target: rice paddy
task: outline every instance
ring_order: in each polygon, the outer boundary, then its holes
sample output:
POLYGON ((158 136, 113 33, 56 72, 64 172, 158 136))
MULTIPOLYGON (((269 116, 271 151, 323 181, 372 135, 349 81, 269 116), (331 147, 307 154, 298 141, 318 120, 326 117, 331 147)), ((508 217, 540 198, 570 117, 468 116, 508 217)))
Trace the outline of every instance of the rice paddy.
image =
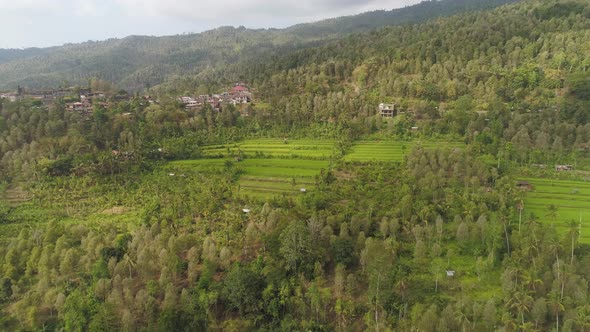
MULTIPOLYGON (((174 167, 188 167, 192 170, 199 172, 213 172, 222 170, 227 166, 239 167, 242 171, 241 175, 236 184, 236 189, 241 195, 254 197, 267 198, 277 195, 294 195, 313 190, 315 185, 315 177, 320 174, 322 169, 328 169, 330 165, 330 160, 335 154, 335 140, 294 140, 272 139, 256 139, 237 143, 206 146, 201 149, 204 159, 176 161, 169 164, 174 167)), ((431 148, 443 146, 462 146, 458 143, 432 143, 392 141, 361 141, 354 144, 348 154, 344 156, 344 161, 367 162, 399 162, 418 144, 427 148, 431 148)))
POLYGON ((566 223, 572 220, 577 221, 582 220, 580 242, 590 244, 590 182, 566 180, 559 180, 539 178, 523 178, 533 186, 532 190, 527 193, 525 203, 524 216, 534 213, 542 222, 555 225, 556 229, 562 234, 567 232, 566 223), (547 207, 552 204, 557 205, 557 212, 555 218, 550 214, 547 207))
MULTIPOLYGON (((328 161, 320 160, 284 159, 245 159, 242 161, 233 163, 234 166, 241 168, 243 172, 237 183, 237 189, 240 194, 265 198, 279 194, 294 195, 292 194, 301 193, 301 189, 305 189, 306 192, 313 189, 315 182, 315 176, 320 174, 321 169, 326 169, 330 166, 328 161)), ((172 162, 171 166, 189 167, 194 170, 201 172, 210 172, 215 170, 224 168, 228 160, 224 159, 204 159, 200 160, 191 160, 172 162)))
POLYGON ((202 153, 205 158, 221 158, 239 156, 253 158, 267 157, 280 158, 324 159, 328 159, 333 154, 335 141, 327 140, 292 140, 270 139, 258 139, 254 140, 248 140, 243 142, 231 144, 206 146, 202 148, 202 153))
POLYGON ((446 147, 461 147, 462 143, 450 142, 428 142, 406 141, 360 141, 352 146, 350 153, 346 155, 344 159, 346 161, 363 162, 401 162, 406 155, 409 154, 413 147, 419 145, 425 148, 446 147))

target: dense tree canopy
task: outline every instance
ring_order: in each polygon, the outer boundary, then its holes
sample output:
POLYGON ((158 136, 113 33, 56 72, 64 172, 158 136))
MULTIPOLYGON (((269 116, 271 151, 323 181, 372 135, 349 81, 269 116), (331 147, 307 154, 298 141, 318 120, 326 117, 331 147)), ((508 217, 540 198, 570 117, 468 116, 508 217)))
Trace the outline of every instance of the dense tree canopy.
MULTIPOLYGON (((583 238, 582 215, 560 220, 562 207, 544 197, 540 213, 529 213, 527 197, 531 184, 521 178, 544 177, 552 193, 561 190, 553 180, 588 181, 590 140, 589 105, 590 4, 581 0, 524 1, 494 9, 344 36, 371 15, 291 29, 293 35, 331 34, 330 40, 302 45, 278 32, 223 28, 201 35, 198 43, 164 56, 177 56, 174 67, 144 65, 156 60, 138 58, 140 70, 128 78, 126 65, 115 63, 98 77, 124 85, 148 84, 155 101, 139 97, 105 99, 87 114, 67 110, 66 103, 80 96, 65 96, 48 106, 36 100, 0 101, 0 330, 96 331, 309 330, 493 331, 540 330, 583 331, 590 327, 589 277, 590 250, 583 238), (276 194, 262 199, 241 194, 240 182, 251 156, 236 143, 246 139, 279 139, 282 146, 302 137, 334 144, 327 156, 299 159, 295 153, 278 157, 258 153, 255 157, 269 164, 281 158, 303 164, 317 160, 328 165, 303 184, 296 176, 289 180, 295 195, 276 194), (247 81, 255 95, 252 105, 186 110, 177 99, 180 94, 193 95, 230 88, 237 81, 247 81), (398 161, 352 161, 347 158, 360 141, 401 142, 403 155, 398 161), (217 46, 243 38, 280 44, 284 48, 262 47, 235 61, 217 46), (209 64, 198 75, 169 78, 171 72, 203 62, 209 64), (191 167, 191 162, 218 158, 205 152, 212 147, 226 158, 206 169, 191 167), (394 103, 399 113, 391 120, 377 115, 379 103, 394 103), (571 172, 555 172, 553 165, 576 168, 571 172)), ((165 53, 178 42, 195 36, 181 36, 159 39, 135 37, 114 42, 122 54, 133 54, 146 44, 165 53)), ((103 46, 92 43, 57 50, 71 55, 88 46, 88 53, 103 46)), ((586 201, 586 193, 570 192, 574 208, 586 201)), ((0 77, 14 56, 0 54, 0 77)), ((91 81, 94 88, 114 89, 107 81, 91 81)), ((418 9, 406 22, 426 18, 418 9)), ((419 9, 443 6, 445 2, 426 3, 419 9)), ((71 72, 72 81, 88 78, 71 72)))

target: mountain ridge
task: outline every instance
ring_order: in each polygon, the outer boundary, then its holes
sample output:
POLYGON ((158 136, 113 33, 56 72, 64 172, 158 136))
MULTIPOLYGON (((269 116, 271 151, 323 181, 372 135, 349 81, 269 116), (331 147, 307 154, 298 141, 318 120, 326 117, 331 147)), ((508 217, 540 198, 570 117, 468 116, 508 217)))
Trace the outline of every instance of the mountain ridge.
POLYGON ((44 88, 67 84, 82 85, 92 78, 110 81, 128 90, 141 90, 161 83, 173 75, 189 76, 214 68, 223 67, 245 58, 255 58, 265 55, 300 49, 326 41, 341 38, 352 33, 364 32, 386 26, 422 22, 429 19, 480 9, 484 9, 518 1, 514 0, 444 0, 440 1, 424 1, 416 5, 389 11, 376 11, 296 25, 283 29, 251 29, 240 27, 223 26, 199 33, 156 37, 136 35, 99 41, 90 41, 46 48, 10 49, 0 49, 0 89, 13 89, 19 85, 31 88, 44 88))

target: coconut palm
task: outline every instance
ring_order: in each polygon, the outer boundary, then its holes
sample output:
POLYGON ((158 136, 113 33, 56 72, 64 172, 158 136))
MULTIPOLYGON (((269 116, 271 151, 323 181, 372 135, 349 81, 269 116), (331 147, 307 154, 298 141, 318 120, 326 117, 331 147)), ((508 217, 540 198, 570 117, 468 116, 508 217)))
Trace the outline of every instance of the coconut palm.
POLYGON ((580 234, 580 224, 574 220, 572 218, 567 224, 568 234, 571 240, 571 259, 570 264, 573 264, 574 254, 575 244, 580 234))
POLYGON ((465 332, 466 328, 470 323, 471 321, 468 313, 465 307, 461 304, 458 303, 455 305, 456 309, 454 313, 457 321, 460 325, 462 327, 462 331, 465 332))
POLYGON ((577 308, 576 312, 577 314, 575 319, 577 327, 581 330, 585 331, 590 329, 590 305, 585 305, 577 308))
POLYGON ((549 298, 548 303, 550 308, 552 312, 556 317, 556 331, 559 332, 559 314, 565 310, 565 308, 562 301, 560 293, 554 290, 549 293, 549 298))
POLYGON ((126 266, 127 266, 129 273, 129 277, 132 278, 132 270, 135 266, 136 264, 131 257, 127 254, 125 254, 123 258, 123 261, 126 266))
POLYGON ((529 291, 535 292, 543 285, 543 281, 537 277, 533 271, 529 270, 526 270, 522 271, 521 276, 522 282, 521 280, 522 285, 527 287, 529 291))
POLYGON ((557 268, 557 278, 559 282, 560 280, 560 270, 559 257, 559 253, 562 248, 561 244, 557 238, 554 238, 550 240, 549 245, 549 250, 554 254, 556 258, 557 268))
POLYGON ((559 207, 557 205, 553 204, 549 204, 546 208, 546 217, 552 220, 553 224, 556 220, 559 207))
POLYGON ((514 293, 513 292, 512 296, 507 303, 508 308, 515 311, 520 316, 521 320, 521 324, 523 325, 525 324, 524 319, 524 314, 530 311, 533 303, 533 298, 525 292, 518 291, 514 293))

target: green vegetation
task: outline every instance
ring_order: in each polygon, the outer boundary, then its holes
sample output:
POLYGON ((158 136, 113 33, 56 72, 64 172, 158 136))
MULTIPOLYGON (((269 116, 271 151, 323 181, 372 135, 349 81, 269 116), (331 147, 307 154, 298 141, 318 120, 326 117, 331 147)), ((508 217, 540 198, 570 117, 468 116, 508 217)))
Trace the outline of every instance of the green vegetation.
POLYGON ((205 146, 201 148, 202 157, 215 159, 184 160, 171 162, 168 167, 175 175, 183 170, 195 170, 205 173, 213 173, 222 171, 228 168, 235 168, 239 178, 236 182, 235 190, 240 194, 260 198, 270 198, 276 195, 287 195, 302 194, 304 188, 306 193, 314 189, 317 178, 322 171, 327 171, 329 167, 329 159, 334 155, 334 141, 324 140, 253 139, 238 143, 230 144, 205 146))
POLYGON ((228 157, 237 157, 258 158, 262 157, 275 158, 327 159, 329 159, 334 153, 334 141, 326 140, 290 140, 286 138, 282 140, 278 139, 265 139, 247 140, 240 143, 221 145, 206 146, 202 148, 202 153, 204 157, 215 157, 219 158, 228 157))
POLYGON ((590 182, 584 181, 575 181, 554 179, 532 178, 523 179, 533 185, 532 191, 528 192, 524 201, 523 218, 527 221, 531 213, 535 215, 537 220, 545 223, 554 226, 560 234, 564 234, 568 232, 568 223, 573 221, 579 224, 581 220, 580 231, 581 229, 580 242, 590 244, 590 231, 587 231, 590 226, 590 182))
MULTIPOLYGON (((238 60, 218 33, 255 43, 261 36, 246 29, 223 29, 203 35, 207 70, 195 75, 175 77, 148 91, 157 101, 150 102, 136 95, 126 100, 111 99, 88 115, 66 110, 62 98, 47 106, 36 100, 0 101, 0 330, 13 331, 436 331, 584 331, 590 329, 590 238, 587 234, 590 160, 590 124, 588 92, 590 41, 590 4, 584 0, 527 0, 510 5, 401 27, 389 27, 305 45, 283 40, 285 48, 267 54, 263 47, 238 60), (246 81, 256 94, 246 117, 231 105, 186 110, 178 101, 178 95, 227 89, 236 81, 246 81), (390 120, 379 117, 377 104, 394 103, 400 114, 390 120), (217 49, 237 62, 216 62, 217 49), (554 165, 574 164, 576 170, 556 172, 554 165), (517 180, 528 180, 534 187, 529 191, 517 180)), ((125 87, 127 68, 107 69, 106 77, 125 87)), ((199 61, 188 54, 178 58, 199 71, 199 61)), ((168 68, 164 60, 153 69, 165 79, 168 68)), ((149 86, 150 66, 136 81, 149 86)), ((280 32, 264 31, 268 47, 274 49, 272 35, 280 32)), ((176 55, 167 48, 154 43, 163 54, 176 55)), ((431 0, 422 6, 439 6, 431 0)))
POLYGON ((370 161, 380 161, 387 162, 392 161, 401 162, 406 155, 416 146, 427 148, 461 147, 464 145, 458 143, 451 143, 442 141, 438 142, 434 141, 430 142, 404 141, 360 141, 354 143, 350 150, 350 153, 345 156, 344 160, 349 161, 369 162, 370 161))
MULTIPOLYGON (((0 49, 0 89, 15 89, 17 85, 33 88, 55 87, 64 83, 86 85, 89 79, 96 78, 116 82, 119 87, 129 90, 141 90, 155 86, 170 79, 197 76, 216 84, 222 77, 214 76, 209 80, 210 66, 221 67, 274 55, 285 54, 350 34, 386 26, 420 22, 436 17, 447 16, 466 11, 492 8, 516 0, 444 0, 435 2, 424 2, 412 7, 389 11, 381 11, 355 16, 327 20, 309 24, 301 24, 285 29, 254 29, 223 27, 197 34, 186 34, 162 37, 132 36, 125 38, 39 49, 9 50, 0 49)), ((214 93, 214 87, 210 86, 200 91, 214 93)), ((184 92, 179 85, 177 92, 184 92)))
POLYGON ((239 176, 235 190, 241 194, 263 198, 269 198, 274 195, 283 194, 290 194, 301 193, 300 189, 312 190, 314 188, 316 177, 320 175, 321 170, 327 170, 329 165, 329 161, 292 159, 247 159, 237 162, 231 160, 215 159, 203 159, 199 160, 190 160, 176 161, 169 164, 169 169, 175 172, 174 177, 184 170, 196 170, 205 174, 209 174, 221 171, 228 167, 232 167, 238 170, 239 176))

